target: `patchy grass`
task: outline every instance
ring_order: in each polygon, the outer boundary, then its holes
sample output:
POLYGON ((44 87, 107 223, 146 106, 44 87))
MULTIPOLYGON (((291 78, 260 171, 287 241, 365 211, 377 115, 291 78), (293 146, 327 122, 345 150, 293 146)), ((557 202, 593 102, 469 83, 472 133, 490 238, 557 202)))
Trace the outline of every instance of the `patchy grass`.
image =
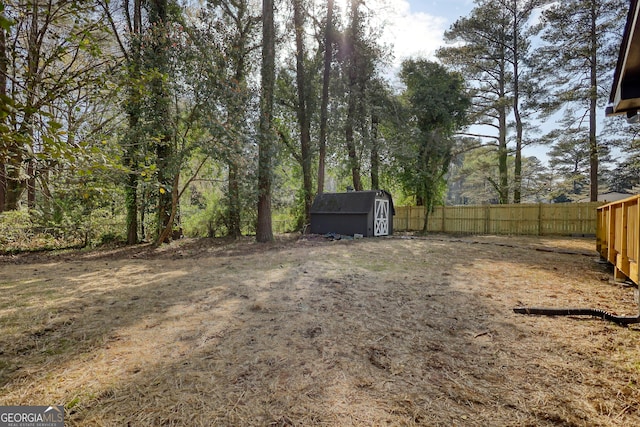
POLYGON ((266 245, 249 241, 185 240, 154 250, 148 246, 61 254, 35 254, 0 258, 0 402, 9 405, 66 405, 68 425, 371 425, 571 425, 634 426, 640 424, 640 326, 624 328, 595 319, 571 317, 530 317, 513 314, 516 305, 595 307, 626 315, 638 313, 631 287, 613 282, 606 268, 598 263, 592 239, 520 238, 494 237, 460 238, 436 236, 428 238, 385 238, 335 242, 289 239, 266 245))

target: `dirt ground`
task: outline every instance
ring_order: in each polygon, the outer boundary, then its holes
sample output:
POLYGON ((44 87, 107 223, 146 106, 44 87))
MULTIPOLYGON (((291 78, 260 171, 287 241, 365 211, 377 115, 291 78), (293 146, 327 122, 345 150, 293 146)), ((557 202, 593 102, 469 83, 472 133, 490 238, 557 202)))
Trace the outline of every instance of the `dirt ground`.
POLYGON ((594 239, 436 236, 415 239, 407 236, 346 241, 290 236, 271 244, 188 238, 156 250, 146 246, 94 251, 0 257, 0 405, 65 405, 67 426, 385 426, 640 426, 640 326, 623 327, 590 317, 542 317, 513 314, 515 305, 596 307, 627 316, 638 314, 632 286, 614 282, 607 266, 598 263, 594 239))

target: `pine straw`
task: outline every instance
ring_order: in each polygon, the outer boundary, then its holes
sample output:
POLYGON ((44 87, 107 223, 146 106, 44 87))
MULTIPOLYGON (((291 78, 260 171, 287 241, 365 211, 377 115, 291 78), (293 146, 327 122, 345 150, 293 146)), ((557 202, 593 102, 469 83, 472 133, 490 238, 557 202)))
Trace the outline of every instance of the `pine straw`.
POLYGON ((407 425, 523 426, 566 425, 639 426, 640 420, 640 327, 623 328, 596 319, 531 317, 513 314, 516 305, 597 307, 621 314, 637 314, 632 288, 611 281, 609 271, 597 262, 593 239, 452 238, 440 236, 426 239, 394 238, 334 242, 290 239, 270 245, 201 239, 181 241, 155 251, 148 247, 98 252, 2 259, 0 267, 0 401, 4 405, 66 405, 68 426, 106 425, 161 426, 258 425, 262 426, 407 425))

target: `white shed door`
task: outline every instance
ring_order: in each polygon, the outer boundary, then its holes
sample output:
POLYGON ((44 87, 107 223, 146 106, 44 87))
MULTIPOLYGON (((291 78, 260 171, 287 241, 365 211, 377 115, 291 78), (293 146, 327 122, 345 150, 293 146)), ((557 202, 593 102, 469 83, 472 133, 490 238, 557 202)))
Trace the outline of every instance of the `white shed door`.
POLYGON ((375 199, 375 208, 374 231, 374 236, 379 236, 388 235, 389 231, 389 200, 383 199, 375 199))

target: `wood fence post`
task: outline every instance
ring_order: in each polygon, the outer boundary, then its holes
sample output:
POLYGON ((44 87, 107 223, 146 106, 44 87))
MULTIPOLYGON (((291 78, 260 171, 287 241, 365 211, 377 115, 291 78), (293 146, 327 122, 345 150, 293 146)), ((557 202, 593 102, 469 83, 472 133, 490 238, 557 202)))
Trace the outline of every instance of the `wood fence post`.
POLYGON ((620 250, 616 257, 615 269, 614 270, 614 279, 619 280, 626 280, 626 274, 630 271, 629 267, 628 248, 628 211, 629 207, 627 203, 622 202, 621 207, 622 211, 621 214, 620 239, 619 248, 620 250))
POLYGON ((613 206, 609 206, 608 209, 609 213, 608 220, 608 253, 607 257, 609 262, 615 265, 615 261, 616 257, 614 244, 615 238, 615 211, 613 206))
POLYGON ((542 215, 543 206, 542 203, 539 203, 538 206, 538 231, 537 235, 540 236, 543 234, 542 231, 543 228, 542 215))
POLYGON ((489 205, 488 204, 485 208, 485 219, 484 224, 485 234, 490 234, 490 228, 491 206, 489 205))

